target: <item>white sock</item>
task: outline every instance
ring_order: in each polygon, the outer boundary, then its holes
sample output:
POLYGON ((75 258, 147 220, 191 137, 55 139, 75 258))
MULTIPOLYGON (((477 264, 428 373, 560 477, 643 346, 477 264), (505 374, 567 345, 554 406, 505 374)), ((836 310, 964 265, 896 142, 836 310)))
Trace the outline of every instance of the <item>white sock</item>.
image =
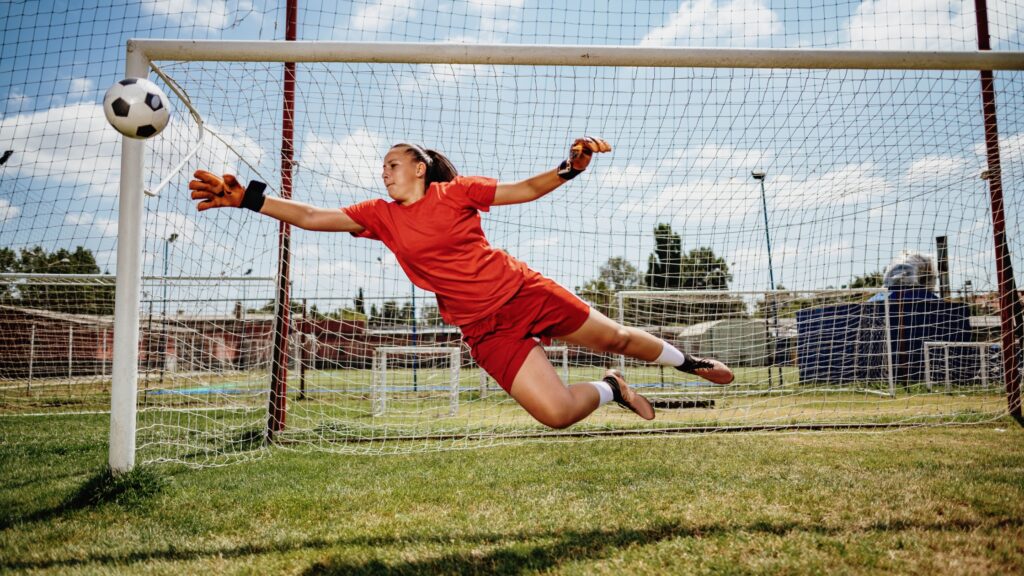
POLYGON ((600 400, 599 405, 603 405, 612 400, 614 396, 611 387, 607 382, 601 381, 595 381, 587 383, 596 388, 600 396, 600 400))
POLYGON ((685 355, 675 347, 663 341, 663 349, 659 357, 654 362, 658 364, 670 366, 678 366, 684 363, 685 359, 685 355))

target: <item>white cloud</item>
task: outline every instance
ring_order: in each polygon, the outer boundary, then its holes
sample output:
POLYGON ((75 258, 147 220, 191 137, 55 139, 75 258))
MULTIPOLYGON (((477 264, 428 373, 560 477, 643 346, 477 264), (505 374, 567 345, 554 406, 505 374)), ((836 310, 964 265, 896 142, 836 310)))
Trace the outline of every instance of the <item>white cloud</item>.
POLYGON ((69 99, 73 101, 89 100, 93 99, 96 89, 95 80, 88 78, 73 78, 70 83, 69 88, 69 99))
POLYGON ((852 47, 860 49, 913 50, 956 50, 975 49, 977 45, 973 4, 967 0, 902 0, 895 2, 888 0, 865 0, 857 9, 848 23, 847 33, 852 47))
MULTIPOLYGON (((508 68, 483 65, 422 64, 414 67, 412 73, 404 77, 397 89, 399 93, 416 97, 446 98, 457 99, 467 89, 466 82, 472 82, 476 96, 485 98, 492 94, 496 96, 507 87, 514 78, 515 71, 508 68)), ((489 42, 487 39, 463 37, 464 43, 489 42)))
POLYGON ((383 32, 389 30, 396 21, 405 21, 414 20, 418 14, 417 7, 419 3, 418 0, 383 0, 377 3, 371 3, 361 6, 353 15, 349 26, 356 30, 363 30, 373 32, 383 32))
MULTIPOLYGON (((9 116, 0 120, 0 141, 17 152, 8 163, 7 169, 16 173, 17 177, 44 179, 64 187, 86 187, 88 195, 110 197, 117 195, 119 185, 121 136, 107 123, 99 104, 82 102, 26 114, 9 116)), ((172 116, 170 126, 148 144, 146 184, 154 186, 177 163, 194 141, 191 125, 180 117, 172 116)), ((238 165, 238 157, 216 138, 206 135, 200 155, 206 168, 220 172, 234 172, 238 165)), ((254 164, 258 164, 264 154, 259 144, 236 128, 210 126, 228 140, 237 151, 254 164)))
MULTIPOLYGON (((118 224, 116 219, 110 218, 97 218, 94 214, 88 213, 70 213, 65 215, 64 222, 68 225, 86 227, 95 231, 97 235, 103 238, 117 238, 118 224)), ((93 234, 87 234, 88 237, 93 237, 93 234)))
POLYGON ((175 242, 180 246, 193 245, 197 246, 202 250, 207 250, 215 254, 223 254, 231 252, 221 252, 218 247, 210 249, 206 245, 206 237, 203 231, 198 225, 192 214, 199 214, 195 211, 188 214, 168 211, 147 211, 145 215, 144 229, 148 237, 167 238, 172 234, 179 234, 175 242))
POLYGON ((895 191, 894 185, 879 173, 878 166, 871 163, 846 165, 822 175, 801 180, 785 175, 772 179, 767 193, 769 210, 781 209, 800 210, 809 205, 822 206, 832 206, 866 204, 881 198, 892 197, 895 191))
POLYGON ((554 235, 549 235, 538 238, 532 238, 521 243, 521 246, 528 249, 533 248, 544 248, 555 247, 561 244, 561 237, 556 234, 554 235))
POLYGON ((525 0, 468 0, 468 6, 475 11, 485 14, 493 14, 502 10, 521 8, 525 5, 525 0))
POLYGON ((924 184, 939 188, 944 184, 962 180, 968 177, 977 177, 979 170, 975 170, 973 176, 971 173, 971 166, 966 158, 941 155, 933 155, 917 159, 908 169, 904 178, 908 184, 924 184))
POLYGON ((25 95, 18 87, 13 87, 7 97, 4 109, 9 112, 16 112, 31 106, 32 99, 25 95))
MULTIPOLYGON (((146 236, 160 238, 167 238, 173 233, 178 235, 175 242, 180 246, 189 245, 197 245, 202 248, 205 236, 191 215, 181 213, 162 211, 147 211, 144 216, 145 220, 143 226, 146 236)), ((65 215, 64 222, 69 225, 89 228, 93 233, 88 237, 116 238, 118 234, 118 222, 116 218, 99 217, 91 213, 69 213, 65 215)))
POLYGON ((696 180, 666 186, 654 196, 642 199, 630 198, 619 205, 615 210, 617 217, 630 218, 645 216, 674 219, 677 225, 714 221, 718 226, 728 221, 742 220, 751 212, 759 209, 759 205, 753 201, 756 197, 753 187, 745 182, 740 182, 735 179, 721 180, 696 180))
POLYGON ((9 200, 4 199, 0 199, 0 222, 2 222, 17 217, 21 211, 20 207, 12 206, 9 200))
POLYGON ((511 11, 523 8, 526 0, 468 0, 467 7, 468 11, 478 16, 476 25, 468 26, 462 34, 451 35, 443 40, 448 43, 468 44, 477 43, 501 43, 505 41, 508 34, 518 29, 521 18, 510 15, 511 11))
MULTIPOLYGON (((1000 138, 999 144, 1000 152, 1000 161, 1003 166, 1014 164, 1019 164, 1024 162, 1024 133, 1019 133, 1014 135, 1000 138)), ((979 156, 986 159, 987 155, 985 145, 981 144, 977 148, 979 156)))
POLYGON ((655 164, 630 164, 624 167, 614 166, 603 170, 601 177, 601 186, 618 189, 629 188, 634 189, 648 187, 675 174, 685 174, 684 178, 689 181, 706 179, 705 175, 732 177, 746 175, 746 167, 771 166, 773 156, 768 151, 756 149, 739 149, 716 145, 673 150, 667 154, 655 164), (743 167, 740 173, 736 174, 737 165, 743 167))
POLYGON ((143 9, 154 15, 161 16, 173 21, 188 24, 193 24, 191 18, 184 20, 185 18, 194 16, 194 25, 219 30, 224 29, 235 23, 239 15, 245 15, 254 14, 251 0, 237 0, 235 6, 224 0, 163 0, 165 1, 143 3, 143 9))
MULTIPOLYGON (((234 126, 221 126, 214 124, 207 124, 208 131, 217 133, 219 139, 208 134, 204 138, 202 148, 198 155, 204 168, 215 173, 229 173, 233 174, 248 173, 248 168, 242 168, 241 158, 245 159, 248 163, 258 167, 268 152, 242 129, 234 126), (230 143, 230 148, 224 142, 230 143)), ((190 150, 194 144, 195 136, 189 133, 185 125, 172 121, 165 134, 159 137, 175 142, 186 143, 190 150)), ((181 160, 178 156, 184 156, 185 152, 182 148, 175 153, 162 158, 163 166, 150 168, 160 179, 181 160)), ((178 119, 191 123, 191 116, 184 115, 178 119)))
POLYGON ((677 11, 664 26, 651 30, 639 43, 644 46, 690 45, 694 46, 714 44, 733 46, 746 46, 755 45, 774 34, 779 34, 783 30, 781 22, 763 0, 728 0, 721 3, 717 0, 684 0, 677 11))
POLYGON ((299 163, 317 172, 326 172, 329 177, 322 182, 325 191, 330 192, 350 194, 359 191, 352 188, 371 189, 382 187, 380 178, 381 166, 384 154, 390 145, 382 135, 361 128, 339 140, 336 140, 314 134, 307 134, 303 140, 299 163))
MULTIPOLYGON (((633 197, 621 203, 615 211, 621 217, 635 218, 643 216, 674 219, 675 223, 682 226, 701 226, 713 220, 718 227, 742 221, 761 210, 760 188, 745 174, 727 178, 695 176, 684 182, 665 186, 655 195, 640 199, 633 197)), ((826 174, 800 178, 787 175, 769 176, 766 193, 769 212, 784 210, 804 210, 807 206, 830 207, 846 205, 868 204, 893 194, 895 186, 878 173, 877 167, 871 164, 855 164, 841 167, 826 174)))
POLYGON ((757 189, 748 178, 748 167, 770 166, 775 156, 769 151, 760 149, 743 149, 710 144, 703 146, 677 149, 669 153, 654 166, 629 165, 622 169, 609 169, 607 174, 602 175, 601 185, 619 189, 662 189, 657 194, 638 201, 632 198, 621 204, 615 211, 632 216, 645 215, 662 217, 679 213, 684 219, 699 218, 701 214, 712 214, 717 218, 733 221, 741 219, 758 206, 751 201, 757 189), (664 179, 674 174, 682 174, 684 182, 665 184, 664 179), (695 203, 701 204, 701 211, 692 210, 695 203))
POLYGON ((101 106, 93 103, 79 103, 31 113, 9 116, 0 121, 0 141, 17 152, 8 164, 8 169, 16 172, 18 176, 53 180, 63 186, 87 186, 97 193, 103 195, 116 195, 120 157, 120 136, 106 123, 101 106))
POLYGON ((650 186, 659 176, 658 171, 653 167, 646 167, 633 164, 621 168, 617 166, 613 166, 603 169, 600 180, 600 186, 613 189, 633 189, 650 186))
MULTIPOLYGON (((699 147, 692 147, 673 151, 661 161, 661 168, 675 171, 682 170, 693 173, 698 172, 712 172, 716 174, 727 174, 736 170, 736 167, 751 167, 751 169, 771 165, 774 156, 770 151, 761 149, 744 149, 714 144, 710 144, 699 147)), ((744 172, 741 176, 746 176, 746 168, 742 168, 744 172)))

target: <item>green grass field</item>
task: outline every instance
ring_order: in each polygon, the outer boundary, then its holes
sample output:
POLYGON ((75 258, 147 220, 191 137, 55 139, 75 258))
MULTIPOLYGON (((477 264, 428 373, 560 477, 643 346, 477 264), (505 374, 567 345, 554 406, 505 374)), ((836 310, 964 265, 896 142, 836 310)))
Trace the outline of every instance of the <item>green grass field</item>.
MULTIPOLYGON (((357 454, 404 453, 521 444, 539 436, 558 435, 726 431, 752 427, 804 427, 900 426, 945 423, 984 423, 1006 414, 1006 395, 1001 389, 971 384, 929 389, 922 383, 898 383, 892 396, 887 382, 838 383, 801 383, 794 367, 783 370, 784 385, 780 385, 779 372, 769 381, 766 368, 738 368, 736 385, 721 387, 678 380, 674 371, 667 374, 655 367, 631 367, 627 374, 651 398, 704 402, 701 408, 659 409, 657 419, 648 423, 615 406, 606 407, 567 431, 551 431, 538 424, 492 381, 486 394, 482 392, 479 369, 460 369, 457 407, 450 392, 451 372, 444 366, 420 369, 416 381, 410 369, 389 370, 386 411, 372 393, 376 381, 369 370, 309 370, 301 384, 297 371, 290 372, 287 430, 276 438, 290 449, 357 454)), ((260 444, 267 419, 267 375, 261 372, 148 374, 140 380, 138 427, 138 462, 179 462, 191 466, 218 465, 250 460, 265 453, 260 444)), ((14 383, 0 389, 0 415, 106 412, 110 402, 110 381, 95 379, 90 381, 14 383)), ((600 379, 602 367, 573 367, 570 381, 600 379)))
POLYGON ((390 456, 361 456, 273 449, 254 461, 217 468, 192 469, 174 465, 142 466, 123 492, 98 492, 94 481, 106 460, 107 417, 99 415, 33 417, 0 415, 0 573, 260 574, 866 574, 1024 574, 1024 429, 1008 419, 973 426, 905 429, 876 433, 850 432, 779 433, 581 440, 390 456))

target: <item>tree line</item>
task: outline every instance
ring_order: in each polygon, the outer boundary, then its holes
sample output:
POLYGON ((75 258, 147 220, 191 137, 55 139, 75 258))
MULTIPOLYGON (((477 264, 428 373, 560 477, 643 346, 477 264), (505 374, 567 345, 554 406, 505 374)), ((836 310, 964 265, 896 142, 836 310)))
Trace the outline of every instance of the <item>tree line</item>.
MULTIPOLYGON (((633 290, 658 291, 683 290, 726 291, 733 278, 726 261, 709 247, 697 247, 684 252, 681 237, 670 225, 662 223, 653 228, 654 250, 648 257, 644 273, 622 256, 612 257, 599 268, 597 277, 575 288, 577 293, 604 314, 616 318, 619 313, 616 296, 619 292, 633 290)), ((0 304, 71 313, 106 315, 113 314, 114 286, 16 280, 0 280, 0 304)), ((705 298, 689 297, 685 300, 677 298, 629 300, 625 308, 626 320, 633 324, 685 324, 746 314, 745 305, 738 298, 712 294, 705 298)), ((437 305, 427 304, 414 311, 411 301, 390 300, 368 305, 360 287, 350 306, 344 306, 331 311, 320 311, 315 303, 306 310, 302 300, 292 300, 292 314, 297 317, 305 314, 313 319, 334 319, 366 322, 369 326, 380 327, 412 324, 414 320, 421 325, 435 326, 443 324, 437 305)), ((20 274, 100 274, 100 269, 91 251, 80 246, 73 250, 61 249, 49 252, 40 246, 18 250, 0 247, 0 272, 20 274)), ((882 272, 878 271, 855 277, 848 287, 857 288, 882 286, 882 272)), ((273 312, 275 303, 269 302, 249 312, 273 312)), ((803 306, 808 303, 780 297, 791 306, 803 306)), ((760 302, 754 316, 765 314, 760 302)))
MULTIPOLYGON (((68 313, 96 315, 113 315, 115 287, 111 284, 86 284, 69 281, 46 279, 0 278, 0 304, 68 313)), ((0 273, 13 274, 50 274, 93 275, 101 272, 91 251, 81 246, 76 247, 73 251, 63 248, 50 252, 39 245, 17 251, 4 247, 0 248, 0 273)))

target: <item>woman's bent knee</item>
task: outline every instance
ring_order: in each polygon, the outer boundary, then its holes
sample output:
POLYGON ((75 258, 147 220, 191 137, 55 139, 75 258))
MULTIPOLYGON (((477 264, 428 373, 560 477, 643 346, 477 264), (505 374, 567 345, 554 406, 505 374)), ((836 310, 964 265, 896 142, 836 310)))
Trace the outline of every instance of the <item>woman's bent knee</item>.
POLYGON ((628 329, 620 327, 610 333, 605 341, 604 351, 617 354, 622 354, 628 349, 632 339, 632 335, 628 329))
POLYGON ((562 407, 550 406, 531 412, 531 415, 542 424, 554 429, 563 429, 573 425, 576 421, 569 409, 562 407))

